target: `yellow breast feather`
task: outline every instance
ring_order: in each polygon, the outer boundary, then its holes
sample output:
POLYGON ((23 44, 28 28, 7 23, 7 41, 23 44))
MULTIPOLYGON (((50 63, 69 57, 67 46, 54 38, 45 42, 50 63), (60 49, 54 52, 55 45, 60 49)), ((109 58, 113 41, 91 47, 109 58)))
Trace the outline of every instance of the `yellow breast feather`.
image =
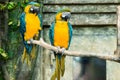
POLYGON ((37 15, 36 17, 36 14, 33 14, 27 13, 25 17, 26 27, 26 31, 24 35, 24 39, 27 40, 29 40, 39 33, 39 30, 41 30, 40 23, 40 21, 37 15))
POLYGON ((63 48, 68 48, 69 40, 69 32, 68 23, 64 21, 56 21, 55 27, 54 30, 54 45, 56 46, 65 47, 63 48))

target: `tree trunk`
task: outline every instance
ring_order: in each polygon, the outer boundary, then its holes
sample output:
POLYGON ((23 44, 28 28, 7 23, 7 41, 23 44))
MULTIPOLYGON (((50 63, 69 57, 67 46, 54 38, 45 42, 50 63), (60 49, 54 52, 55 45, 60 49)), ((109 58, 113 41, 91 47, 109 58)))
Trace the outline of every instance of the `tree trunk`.
MULTIPOLYGON (((41 70, 40 65, 40 56, 41 58, 40 53, 40 47, 38 51, 37 50, 36 60, 35 58, 32 62, 32 66, 30 68, 26 63, 22 63, 21 60, 21 56, 23 52, 23 48, 24 46, 22 41, 22 37, 20 35, 19 30, 19 26, 17 26, 19 21, 20 14, 21 14, 23 10, 22 11, 19 5, 19 3, 24 2, 23 0, 20 0, 18 4, 18 0, 10 0, 17 3, 17 7, 14 9, 9 11, 9 13, 6 9, 3 15, 4 19, 3 21, 0 21, 2 25, 3 31, 4 29, 3 33, 1 31, 0 33, 4 35, 1 36, 0 39, 0 43, 3 43, 1 44, 0 45, 1 46, 6 50, 9 56, 9 60, 7 60, 7 61, 0 69, 2 69, 2 73, 3 71, 5 75, 5 80, 35 80, 35 77, 36 79, 36 80, 40 80, 40 71, 38 70, 41 70), (8 25, 8 22, 12 22, 12 24, 10 25, 8 25), (36 78, 36 74, 39 74, 37 75, 38 77, 36 78), (38 53, 39 51, 39 55, 38 53)), ((36 1, 34 0, 29 0, 32 1, 36 1)), ((7 2, 9 0, 5 1, 7 2)), ((42 13, 42 8, 41 11, 42 13)))

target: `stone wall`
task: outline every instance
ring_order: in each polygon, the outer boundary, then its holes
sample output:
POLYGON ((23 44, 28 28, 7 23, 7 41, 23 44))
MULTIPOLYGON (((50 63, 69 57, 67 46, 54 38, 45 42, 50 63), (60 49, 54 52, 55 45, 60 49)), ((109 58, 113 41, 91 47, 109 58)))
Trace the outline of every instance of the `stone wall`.
MULTIPOLYGON (((110 52, 110 54, 114 54, 115 49, 116 51, 117 39, 117 29, 116 25, 117 19, 116 11, 117 9, 116 7, 120 4, 120 0, 69 0, 71 1, 63 0, 44 0, 43 15, 44 28, 45 27, 47 27, 47 30, 52 21, 54 21, 54 19, 56 11, 62 8, 68 8, 71 10, 72 14, 70 21, 73 26, 73 37, 70 49, 79 51, 80 49, 83 50, 91 52, 97 52, 95 53, 101 52, 105 53, 106 52, 110 52)), ((91 57, 89 66, 87 69, 88 74, 86 74, 87 76, 87 78, 84 77, 85 80, 105 80, 105 75, 106 77, 107 75, 106 79, 109 80, 119 80, 119 75, 117 79, 116 76, 111 76, 110 72, 111 74, 113 71, 116 75, 117 74, 116 70, 117 68, 113 67, 117 64, 119 65, 118 63, 110 62, 112 61, 107 61, 107 68, 104 66, 102 66, 102 68, 99 67, 102 65, 105 65, 105 61, 101 61, 100 59, 92 58, 91 57), (91 78, 89 74, 93 74, 91 78), (95 74, 98 73, 100 73, 100 75, 95 74), (103 75, 101 77, 101 74, 105 74, 103 75), (102 70, 101 71, 101 72, 98 71, 102 70), (99 66, 97 66, 98 64, 99 66), (104 78, 102 78, 103 76, 104 78)), ((68 64, 70 68, 74 71, 76 70, 76 65, 77 65, 73 60, 71 65, 66 63, 67 66, 68 64), (72 65, 73 64, 75 65, 72 65)), ((50 78, 51 70, 50 67, 45 68, 48 69, 50 72, 48 72, 50 78)), ((71 77, 66 75, 65 74, 64 80, 67 80, 65 79, 66 77, 70 78, 71 77)), ((69 60, 65 60, 67 61, 68 61, 68 63, 71 58, 68 57, 69 60)), ((49 42, 47 37, 44 38, 49 42)), ((71 79, 73 79, 73 75, 71 78, 71 79)), ((49 51, 45 54, 49 53, 49 51)), ((70 71, 66 73, 70 73, 70 71)), ((52 65, 54 63, 53 61, 52 65)), ((74 72, 73 74, 75 75, 74 72)), ((50 79, 45 79, 48 80, 50 79)), ((46 28, 45 29, 46 32, 46 28)), ((54 68, 53 69, 54 71, 54 68)))

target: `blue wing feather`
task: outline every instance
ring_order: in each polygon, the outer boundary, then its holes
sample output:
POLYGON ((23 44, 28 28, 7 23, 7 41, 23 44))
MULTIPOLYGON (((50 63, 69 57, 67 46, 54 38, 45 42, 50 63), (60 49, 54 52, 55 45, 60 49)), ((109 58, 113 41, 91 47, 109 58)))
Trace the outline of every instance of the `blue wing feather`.
POLYGON ((43 23, 42 18, 42 17, 39 13, 38 16, 40 20, 40 26, 42 27, 43 24, 41 23, 43 23))
POLYGON ((73 31, 72 26, 68 21, 69 33, 69 45, 68 47, 69 49, 70 45, 72 37, 73 32, 71 31, 73 31))
POLYGON ((54 45, 54 30, 55 22, 52 22, 51 26, 50 27, 49 34, 49 38, 52 45, 54 45))
POLYGON ((25 19, 25 13, 22 13, 20 17, 20 34, 21 32, 23 38, 24 35, 25 30, 26 32, 25 24, 26 26, 25 19))
POLYGON ((25 13, 23 12, 20 17, 20 32, 22 36, 23 40, 23 42, 27 51, 27 53, 30 53, 32 49, 33 45, 32 44, 28 44, 27 41, 24 40, 24 34, 26 30, 26 26, 25 17, 25 13))

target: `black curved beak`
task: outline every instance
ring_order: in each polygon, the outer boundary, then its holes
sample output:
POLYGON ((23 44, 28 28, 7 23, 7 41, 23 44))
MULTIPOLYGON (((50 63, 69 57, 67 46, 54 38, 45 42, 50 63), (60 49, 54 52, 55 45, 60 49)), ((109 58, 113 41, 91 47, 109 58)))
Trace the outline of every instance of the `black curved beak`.
POLYGON ((36 15, 40 13, 40 8, 35 6, 32 6, 30 9, 31 14, 32 13, 36 13, 36 15))
POLYGON ((69 12, 63 12, 62 15, 62 19, 66 21, 69 19, 70 19, 71 15, 71 13, 69 12))

